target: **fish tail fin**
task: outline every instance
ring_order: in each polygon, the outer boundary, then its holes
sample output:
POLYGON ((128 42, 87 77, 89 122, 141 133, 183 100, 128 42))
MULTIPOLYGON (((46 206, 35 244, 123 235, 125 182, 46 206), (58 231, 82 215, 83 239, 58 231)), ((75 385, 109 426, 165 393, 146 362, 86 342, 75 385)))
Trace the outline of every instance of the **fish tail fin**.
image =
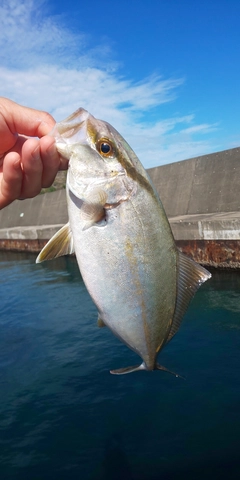
POLYGON ((156 370, 161 370, 171 374, 174 375, 174 376, 185 380, 186 379, 182 376, 172 371, 161 365, 157 363, 156 362, 155 369, 156 370))
POLYGON ((142 364, 128 367, 112 370, 109 372, 112 374, 119 375, 126 374, 141 370, 146 370, 146 367, 144 361, 142 364))
POLYGON ((128 367, 112 370, 110 372, 111 374, 120 375, 126 374, 142 370, 161 370, 169 373, 173 375, 182 379, 186 379, 184 377, 176 373, 171 371, 165 367, 156 363, 153 369, 148 369, 144 361, 142 364, 128 367))

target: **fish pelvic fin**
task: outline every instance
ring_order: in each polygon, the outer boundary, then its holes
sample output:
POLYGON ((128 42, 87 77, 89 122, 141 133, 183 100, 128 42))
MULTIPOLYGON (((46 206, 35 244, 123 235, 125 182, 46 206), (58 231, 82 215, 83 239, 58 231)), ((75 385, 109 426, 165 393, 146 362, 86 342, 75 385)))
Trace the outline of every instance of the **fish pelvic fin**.
POLYGON ((39 254, 36 260, 36 263, 40 263, 44 261, 56 258, 65 255, 74 253, 73 239, 71 230, 69 222, 61 228, 48 242, 39 254))
POLYGON ((211 278, 211 274, 203 267, 179 251, 178 269, 177 288, 177 295, 174 314, 172 323, 170 331, 167 340, 168 343, 177 332, 179 328, 184 315, 185 314, 191 300, 201 285, 207 280, 211 278))

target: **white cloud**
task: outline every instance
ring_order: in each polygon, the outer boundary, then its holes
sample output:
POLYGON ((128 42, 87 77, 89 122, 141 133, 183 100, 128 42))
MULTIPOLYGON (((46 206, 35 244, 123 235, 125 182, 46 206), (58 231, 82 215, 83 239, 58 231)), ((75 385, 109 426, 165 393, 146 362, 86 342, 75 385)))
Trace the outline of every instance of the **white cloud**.
POLYGON ((161 104, 175 100, 177 88, 183 81, 182 79, 164 79, 158 76, 153 76, 137 82, 133 80, 121 77, 116 69, 116 64, 105 58, 109 55, 109 49, 105 46, 89 49, 86 35, 72 33, 65 25, 61 16, 53 17, 48 14, 47 3, 37 0, 3 0, 0 9, 0 41, 1 59, 0 76, 1 94, 25 105, 49 111, 59 121, 81 106, 89 110, 92 114, 113 124, 128 141, 139 156, 145 167, 176 161, 200 154, 208 153, 214 149, 207 140, 198 139, 194 142, 192 135, 211 132, 217 125, 195 124, 194 115, 180 115, 167 119, 161 119, 161 104), (158 120, 152 121, 152 111, 156 115, 157 108, 158 120), (103 58, 106 68, 102 69, 100 65, 103 58))
POLYGON ((182 130, 181 133, 189 134, 202 133, 208 133, 213 131, 217 129, 218 128, 218 124, 216 123, 211 125, 209 124, 205 124, 195 125, 182 130))
POLYGON ((63 27, 61 17, 56 17, 46 16, 47 4, 44 0, 3 0, 0 9, 0 34, 1 64, 16 69, 21 69, 38 65, 46 62, 51 63, 55 61, 64 61, 66 66, 75 58, 79 47, 83 47, 85 41, 83 35, 72 34, 68 29, 63 27))

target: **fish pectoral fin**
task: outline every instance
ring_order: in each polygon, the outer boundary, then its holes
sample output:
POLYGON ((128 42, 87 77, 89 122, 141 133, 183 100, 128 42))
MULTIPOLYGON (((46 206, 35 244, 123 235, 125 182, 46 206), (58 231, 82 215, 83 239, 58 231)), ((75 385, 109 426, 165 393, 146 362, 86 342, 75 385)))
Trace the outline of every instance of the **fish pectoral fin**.
POLYGON ((145 370, 146 370, 144 363, 140 364, 142 365, 137 365, 129 367, 123 368, 112 370, 109 372, 112 374, 119 375, 131 373, 136 371, 145 370))
POLYGON ((177 295, 174 314, 172 323, 170 331, 167 340, 168 343, 179 329, 182 319, 186 311, 191 300, 200 286, 207 280, 211 278, 211 274, 204 268, 189 258, 185 255, 179 251, 178 275, 177 282, 177 295))
POLYGON ((36 263, 40 263, 44 261, 56 258, 65 255, 74 253, 74 250, 72 232, 70 227, 69 222, 61 228, 48 242, 39 254, 36 260, 36 263))
POLYGON ((107 198, 107 194, 103 189, 99 188, 94 188, 87 193, 83 202, 81 209, 81 217, 84 221, 84 225, 83 230, 87 229, 104 219, 105 215, 105 206, 107 198))
POLYGON ((98 315, 97 324, 99 328, 102 328, 106 326, 106 325, 100 316, 101 315, 98 315))
POLYGON ((99 222, 105 218, 105 210, 103 206, 101 205, 96 204, 92 204, 84 202, 81 209, 81 216, 84 222, 83 230, 86 230, 99 222))
POLYGON ((182 376, 172 371, 161 365, 160 365, 157 363, 155 367, 155 370, 161 370, 171 374, 174 375, 174 376, 185 380, 185 377, 182 376))

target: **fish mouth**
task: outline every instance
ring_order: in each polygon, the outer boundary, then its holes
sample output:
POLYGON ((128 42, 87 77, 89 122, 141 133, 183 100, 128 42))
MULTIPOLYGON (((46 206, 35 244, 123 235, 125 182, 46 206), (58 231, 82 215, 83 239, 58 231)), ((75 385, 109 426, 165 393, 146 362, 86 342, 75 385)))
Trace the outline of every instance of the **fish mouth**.
POLYGON ((56 127, 57 132, 60 134, 61 137, 63 134, 65 139, 72 139, 73 136, 81 129, 83 125, 88 119, 90 115, 87 111, 82 108, 79 108, 78 110, 61 122, 57 123, 54 128, 56 127))
POLYGON ((86 139, 87 137, 87 121, 90 116, 89 112, 80 107, 78 110, 61 122, 57 123, 54 127, 50 134, 52 136, 55 138, 56 145, 58 149, 61 153, 66 150, 66 145, 82 144, 83 145, 87 143, 86 139))

